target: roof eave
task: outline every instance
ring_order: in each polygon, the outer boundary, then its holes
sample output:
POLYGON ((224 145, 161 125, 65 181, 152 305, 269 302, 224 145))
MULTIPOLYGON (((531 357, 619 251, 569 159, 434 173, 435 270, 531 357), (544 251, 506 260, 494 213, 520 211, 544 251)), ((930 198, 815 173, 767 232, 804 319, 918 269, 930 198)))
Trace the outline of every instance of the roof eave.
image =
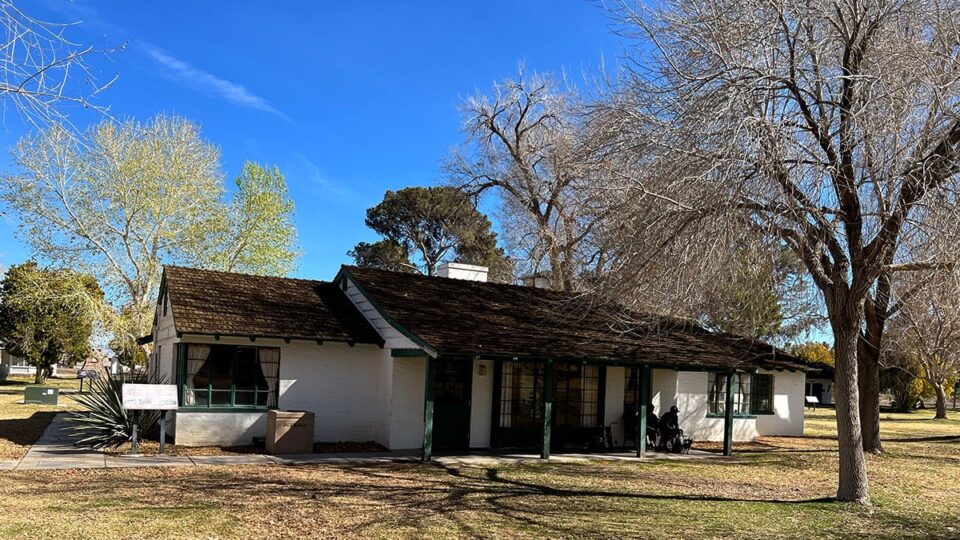
POLYGON ((392 327, 424 350, 430 356, 435 358, 439 355, 439 351, 434 347, 412 332, 400 324, 383 309, 363 286, 359 281, 348 269, 345 265, 342 265, 334 280, 334 284, 339 284, 341 279, 348 279, 386 322, 392 327))

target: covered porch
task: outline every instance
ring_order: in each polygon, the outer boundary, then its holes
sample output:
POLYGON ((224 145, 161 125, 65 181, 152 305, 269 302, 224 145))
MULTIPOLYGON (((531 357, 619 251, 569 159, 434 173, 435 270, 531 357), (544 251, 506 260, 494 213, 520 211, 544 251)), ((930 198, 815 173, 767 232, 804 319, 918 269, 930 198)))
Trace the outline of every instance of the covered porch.
MULTIPOLYGON (((710 430, 722 439, 723 455, 731 455, 735 424, 744 422, 754 399, 750 390, 756 370, 651 365, 643 362, 456 355, 441 354, 436 357, 422 356, 425 363, 423 457, 427 462, 437 455, 493 458, 501 456, 535 456, 539 459, 561 456, 595 455, 618 459, 682 454, 654 453, 647 443, 647 417, 653 409, 659 416, 676 404, 680 409, 680 427, 692 426, 704 433, 703 422, 711 422, 710 430), (702 393, 692 397, 690 380, 702 393)), ((716 452, 694 452, 689 455, 717 456, 716 452)), ((768 384, 771 395, 766 406, 772 408, 772 384, 768 384)))

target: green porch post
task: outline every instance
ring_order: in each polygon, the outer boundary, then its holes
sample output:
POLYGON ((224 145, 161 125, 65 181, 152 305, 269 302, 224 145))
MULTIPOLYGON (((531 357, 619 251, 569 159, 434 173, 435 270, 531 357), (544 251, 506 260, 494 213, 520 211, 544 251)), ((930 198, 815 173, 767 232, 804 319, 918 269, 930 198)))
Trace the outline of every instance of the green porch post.
POLYGON ((733 383, 734 374, 731 372, 726 374, 726 390, 724 416, 724 430, 723 455, 728 456, 732 455, 733 423, 734 392, 733 383))
POLYGON ((651 369, 645 365, 639 368, 638 384, 639 386, 638 398, 639 402, 637 410, 638 418, 636 424, 636 446, 637 457, 644 458, 646 451, 646 446, 647 418, 649 413, 651 369))
POLYGON ((544 384, 544 394, 543 419, 541 449, 540 455, 541 459, 550 459, 552 415, 554 367, 552 360, 548 360, 545 365, 544 384))
POLYGON ((435 360, 432 356, 426 356, 426 363, 425 388, 424 411, 424 431, 422 453, 422 461, 427 462, 431 461, 432 455, 433 423, 434 411, 435 360))

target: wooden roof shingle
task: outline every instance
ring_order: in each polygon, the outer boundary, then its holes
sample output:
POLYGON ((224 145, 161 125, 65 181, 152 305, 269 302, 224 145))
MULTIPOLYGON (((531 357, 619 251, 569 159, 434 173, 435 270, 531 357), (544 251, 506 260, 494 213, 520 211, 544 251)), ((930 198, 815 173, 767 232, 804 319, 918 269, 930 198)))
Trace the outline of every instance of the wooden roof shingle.
POLYGON ((337 341, 382 345, 383 341, 377 333, 336 286, 328 282, 242 274, 171 266, 164 266, 164 285, 170 297, 176 331, 183 334, 234 336, 337 341))
POLYGON ((692 322, 673 318, 627 313, 622 310, 596 305, 589 297, 538 288, 424 276, 346 265, 343 269, 392 320, 442 354, 550 358, 554 359, 599 360, 685 369, 754 369, 759 368, 801 370, 809 369, 802 361, 768 344, 734 335, 711 332, 692 322))

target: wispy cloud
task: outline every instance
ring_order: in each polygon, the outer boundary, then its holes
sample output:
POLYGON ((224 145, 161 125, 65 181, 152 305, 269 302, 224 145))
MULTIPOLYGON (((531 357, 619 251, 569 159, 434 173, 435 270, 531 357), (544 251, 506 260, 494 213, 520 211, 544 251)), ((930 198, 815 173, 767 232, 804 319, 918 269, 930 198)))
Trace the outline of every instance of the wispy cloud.
POLYGON ((145 43, 139 43, 146 54, 166 70, 168 75, 176 81, 182 84, 224 99, 237 105, 269 113, 279 117, 289 122, 293 122, 291 118, 281 111, 274 107, 266 100, 250 91, 242 85, 222 78, 214 74, 191 65, 173 56, 167 52, 155 46, 145 43))
POLYGON ((353 203, 359 198, 356 192, 325 174, 317 164, 301 153, 293 153, 292 155, 299 170, 294 170, 295 175, 306 181, 304 186, 310 191, 329 197, 333 195, 335 198, 353 203))

